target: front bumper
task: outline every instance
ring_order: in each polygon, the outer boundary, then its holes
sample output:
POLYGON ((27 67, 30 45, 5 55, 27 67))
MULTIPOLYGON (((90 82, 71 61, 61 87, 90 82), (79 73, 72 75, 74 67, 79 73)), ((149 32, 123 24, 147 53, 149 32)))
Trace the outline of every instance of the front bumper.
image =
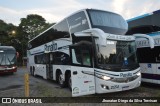
POLYGON ((121 83, 115 82, 108 80, 108 81, 100 79, 96 77, 96 93, 106 93, 115 92, 127 90, 136 88, 140 86, 141 82, 141 76, 138 77, 134 80, 129 82, 125 82, 121 83))

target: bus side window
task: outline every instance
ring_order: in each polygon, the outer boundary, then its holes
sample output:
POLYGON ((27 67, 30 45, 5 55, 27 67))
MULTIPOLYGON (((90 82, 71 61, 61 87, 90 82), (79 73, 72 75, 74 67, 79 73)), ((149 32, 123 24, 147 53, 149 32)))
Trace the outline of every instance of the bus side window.
POLYGON ((63 64, 61 59, 62 55, 62 53, 60 52, 56 52, 56 53, 55 57, 56 55, 55 60, 58 65, 62 65, 63 64))
POLYGON ((79 64, 80 66, 81 62, 81 54, 80 50, 76 49, 72 49, 72 60, 73 64, 79 64))
POLYGON ((151 50, 153 51, 152 56, 154 53, 155 61, 156 63, 160 63, 160 52, 159 47, 155 47, 155 48, 151 50))
POLYGON ((51 64, 55 64, 55 52, 54 52, 50 54, 50 60, 51 64))
POLYGON ((72 63, 75 64, 85 66, 91 66, 91 58, 90 51, 86 48, 78 48, 78 47, 74 49, 71 49, 72 55, 72 63))
POLYGON ((89 58, 91 58, 90 54, 88 50, 84 51, 82 51, 82 64, 86 66, 91 66, 91 59, 89 58))
POLYGON ((52 63, 53 59, 53 54, 50 54, 50 60, 52 63))
POLYGON ((37 65, 37 56, 35 54, 34 59, 34 61, 37 65))
POLYGON ((68 54, 62 53, 61 56, 61 61, 63 65, 69 65, 70 61, 69 59, 69 55, 68 54))

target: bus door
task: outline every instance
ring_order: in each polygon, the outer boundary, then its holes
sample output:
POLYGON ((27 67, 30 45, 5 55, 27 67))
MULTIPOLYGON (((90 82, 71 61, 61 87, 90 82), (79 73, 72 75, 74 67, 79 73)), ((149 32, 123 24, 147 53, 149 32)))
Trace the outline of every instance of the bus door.
POLYGON ((83 45, 79 46, 71 46, 70 49, 71 58, 72 62, 71 71, 72 89, 72 95, 73 97, 78 96, 86 95, 90 94, 94 94, 95 92, 95 84, 94 71, 93 64, 92 60, 93 62, 91 47, 85 45, 81 46, 83 45))
POLYGON ((156 63, 156 71, 153 76, 154 76, 155 81, 153 82, 159 84, 160 84, 160 46, 156 46, 154 49, 154 54, 156 54, 155 57, 156 62, 155 60, 156 63))
POLYGON ((47 53, 46 56, 47 61, 46 62, 46 68, 47 74, 46 72, 47 76, 47 79, 53 79, 53 67, 52 66, 53 56, 51 52, 49 53, 47 53))

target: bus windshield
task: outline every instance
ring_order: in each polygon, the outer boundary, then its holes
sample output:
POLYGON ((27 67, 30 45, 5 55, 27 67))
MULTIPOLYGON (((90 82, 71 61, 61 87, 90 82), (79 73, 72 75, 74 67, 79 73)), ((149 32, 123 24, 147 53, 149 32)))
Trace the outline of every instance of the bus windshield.
POLYGON ((107 40, 107 42, 106 46, 103 46, 97 45, 97 49, 98 53, 97 54, 97 59, 99 68, 101 68, 112 71, 128 71, 133 70, 139 67, 138 62, 136 56, 136 45, 134 41, 119 41, 107 40))
POLYGON ((13 50, 0 50, 0 65, 14 65, 16 62, 16 52, 13 50))
POLYGON ((123 17, 117 14, 109 12, 96 10, 88 10, 89 16, 90 16, 91 24, 93 28, 98 28, 103 30, 104 32, 109 33, 116 34, 120 34, 122 35, 126 33, 128 29, 128 25, 126 21, 123 18, 123 17))

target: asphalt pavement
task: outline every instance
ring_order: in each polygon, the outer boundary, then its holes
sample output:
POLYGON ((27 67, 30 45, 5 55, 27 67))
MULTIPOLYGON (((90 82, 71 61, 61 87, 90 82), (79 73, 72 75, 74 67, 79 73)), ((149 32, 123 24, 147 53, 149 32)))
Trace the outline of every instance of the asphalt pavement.
MULTIPOLYGON (((21 67, 16 70, 18 71, 13 74, 14 75, 10 74, 1 74, 0 77, 0 91, 11 89, 18 88, 24 86, 24 74, 27 73, 28 73, 27 68, 24 67, 24 68, 21 67)), ((34 83, 33 81, 32 83, 34 83)))
MULTIPOLYGON (((29 76, 30 98, 31 97, 71 97, 71 91, 67 88, 60 88, 60 87, 55 81, 47 80, 46 80, 41 77, 37 77, 29 76)), ((0 75, 0 97, 8 96, 16 97, 16 96, 20 97, 24 97, 24 77, 25 73, 29 73, 26 67, 21 67, 19 68, 18 68, 17 72, 12 75, 0 75), (13 91, 14 89, 14 93, 13 91)), ((105 96, 108 97, 152 97, 160 97, 160 91, 159 86, 150 86, 150 84, 148 85, 142 86, 135 89, 130 90, 126 91, 112 93, 100 94, 90 95, 88 96, 99 97, 105 96)))

